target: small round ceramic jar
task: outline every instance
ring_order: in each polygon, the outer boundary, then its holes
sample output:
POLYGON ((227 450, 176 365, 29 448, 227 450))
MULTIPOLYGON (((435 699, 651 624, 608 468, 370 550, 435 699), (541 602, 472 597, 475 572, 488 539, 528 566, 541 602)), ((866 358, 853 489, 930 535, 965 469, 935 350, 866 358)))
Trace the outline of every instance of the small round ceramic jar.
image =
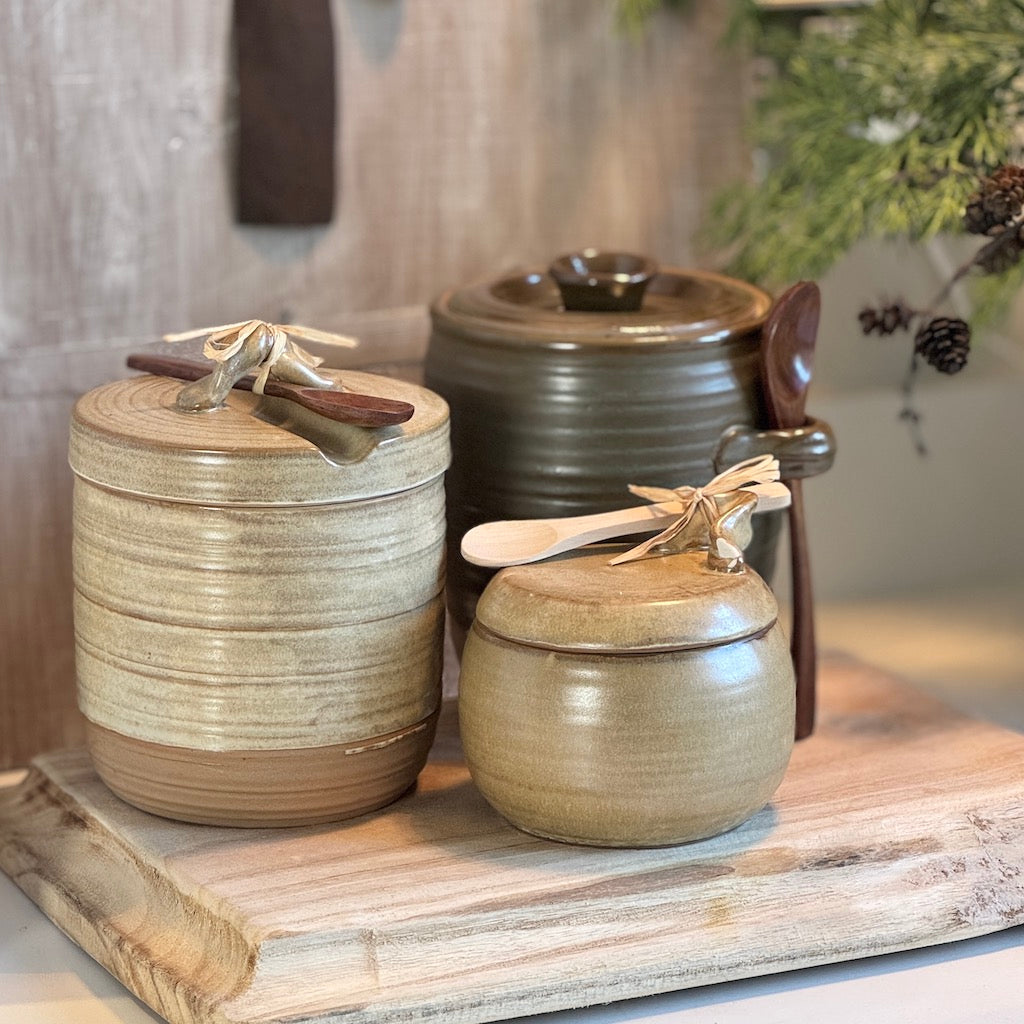
POLYGON ((415 415, 400 427, 365 429, 329 422, 290 403, 233 391, 223 408, 189 414, 174 408, 182 383, 161 377, 139 377, 102 386, 78 400, 72 421, 70 461, 75 474, 73 559, 78 693, 94 764, 103 780, 129 803, 160 815, 189 821, 246 826, 307 824, 353 816, 389 803, 412 785, 425 760, 439 708, 443 626, 444 472, 449 456, 446 405, 437 395, 409 384, 347 370, 342 381, 351 389, 414 403, 415 415), (308 439, 265 419, 303 415, 332 442, 334 465, 308 439))
POLYGON ((609 566, 609 548, 596 548, 535 564, 502 569, 484 591, 464 650, 460 686, 460 724, 467 762, 475 783, 492 806, 518 828, 548 838, 590 845, 636 847, 671 845, 709 837, 734 827, 765 806, 783 777, 793 747, 794 679, 787 641, 777 621, 777 605, 768 587, 752 569, 724 573, 708 568, 706 552, 687 552, 609 566))

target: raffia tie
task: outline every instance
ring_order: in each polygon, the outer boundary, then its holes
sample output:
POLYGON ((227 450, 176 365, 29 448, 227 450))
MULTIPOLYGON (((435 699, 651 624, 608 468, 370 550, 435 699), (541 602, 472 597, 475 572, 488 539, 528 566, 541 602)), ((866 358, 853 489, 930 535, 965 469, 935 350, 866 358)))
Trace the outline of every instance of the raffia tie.
MULTIPOLYGON (((219 362, 224 362, 239 352, 247 340, 258 330, 263 329, 272 336, 272 344, 270 352, 260 364, 258 373, 253 386, 253 392, 262 395, 270 373, 273 367, 285 353, 288 343, 287 333, 281 327, 259 321, 250 321, 240 329, 215 332, 206 339, 203 350, 204 357, 219 362)), ((291 351, 294 358, 313 367, 320 365, 323 361, 291 342, 291 351)))
POLYGON ((324 362, 301 347, 293 340, 295 336, 325 344, 353 347, 359 343, 356 338, 297 325, 275 325, 258 319, 166 335, 162 339, 168 342, 183 342, 205 336, 203 356, 216 362, 224 362, 239 352, 247 340, 256 332, 262 330, 272 337, 271 351, 259 364, 259 373, 253 387, 255 393, 262 394, 273 366, 287 354, 293 360, 314 369, 324 362))
POLYGON ((757 485, 779 481, 780 471, 778 459, 770 455, 762 455, 745 460, 722 472, 702 487, 683 486, 673 489, 629 485, 630 492, 654 503, 677 501, 682 505, 681 517, 658 535, 615 557, 608 564, 615 565, 639 559, 656 547, 666 544, 682 532, 699 511, 711 531, 719 514, 715 498, 728 495, 744 489, 756 490, 757 485))

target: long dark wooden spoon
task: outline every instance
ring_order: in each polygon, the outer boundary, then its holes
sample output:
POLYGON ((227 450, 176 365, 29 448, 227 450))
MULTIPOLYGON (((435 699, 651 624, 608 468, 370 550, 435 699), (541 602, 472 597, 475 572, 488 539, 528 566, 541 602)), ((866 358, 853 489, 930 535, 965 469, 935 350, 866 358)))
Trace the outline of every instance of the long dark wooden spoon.
MULTIPOLYGON (((408 421, 414 413, 414 406, 405 402, 351 392, 301 386, 270 379, 264 388, 264 395, 290 400, 331 420, 358 426, 374 427, 398 424, 408 421)), ((209 363, 191 359, 146 353, 139 353, 128 356, 127 365, 131 368, 154 374, 192 381, 206 376, 212 369, 209 363)), ((234 388, 251 391, 255 380, 251 375, 236 382, 234 388)))
MULTIPOLYGON (((820 314, 820 290, 814 282, 799 282, 779 297, 770 312, 763 328, 762 347, 763 391, 770 427, 791 428, 804 425, 806 397, 812 376, 813 360, 820 314)), ((802 739, 813 733, 816 701, 816 649, 809 551, 806 534, 801 479, 787 479, 792 496, 789 512, 793 614, 791 649, 796 679, 796 739, 802 739)))

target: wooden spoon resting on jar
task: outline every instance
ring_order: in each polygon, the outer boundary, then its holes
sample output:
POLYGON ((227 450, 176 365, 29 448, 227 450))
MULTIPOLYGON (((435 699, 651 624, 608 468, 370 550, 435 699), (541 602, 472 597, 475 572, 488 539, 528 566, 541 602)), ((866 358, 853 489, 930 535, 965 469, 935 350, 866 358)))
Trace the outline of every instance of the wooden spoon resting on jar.
MULTIPOLYGON (((271 379, 264 384, 263 394, 292 401, 328 419, 357 426, 374 427, 398 424, 408 421, 414 413, 414 406, 410 403, 346 391, 304 386, 271 379)), ((202 379, 210 372, 210 364, 198 360, 146 353, 139 353, 128 356, 127 365, 131 368, 150 373, 190 381, 202 379)), ((245 376, 233 383, 234 388, 251 391, 255 382, 254 376, 245 376)))
MULTIPOLYGON (((677 502, 663 502, 654 504, 580 516, 543 519, 493 521, 474 527, 463 536, 460 551, 466 560, 482 567, 496 568, 536 562, 558 554, 602 541, 633 534, 661 531, 679 518, 681 505, 677 502)), ((756 512, 774 511, 789 506, 790 496, 788 489, 780 483, 766 483, 750 489, 757 497, 756 512)))
MULTIPOLYGON (((770 427, 786 429, 800 427, 806 423, 805 404, 811 378, 820 312, 820 290, 814 282, 800 282, 781 295, 770 311, 762 332, 763 393, 770 427)), ((813 732, 816 700, 816 649, 809 550, 806 533, 801 479, 784 480, 792 493, 789 513, 793 616, 791 650, 796 678, 796 739, 806 738, 813 732)))

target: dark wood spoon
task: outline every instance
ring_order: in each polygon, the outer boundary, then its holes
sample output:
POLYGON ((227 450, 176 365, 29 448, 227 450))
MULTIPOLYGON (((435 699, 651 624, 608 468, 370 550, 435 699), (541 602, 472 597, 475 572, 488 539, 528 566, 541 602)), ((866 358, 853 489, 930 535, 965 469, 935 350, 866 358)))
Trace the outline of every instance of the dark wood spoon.
MULTIPOLYGON (((805 425, 806 396, 811 381, 820 310, 820 290, 814 282, 800 282, 789 289, 775 302, 764 325, 762 337, 762 373, 764 398, 770 426, 774 428, 792 428, 805 425)), ((816 698, 816 649, 809 551, 807 542, 801 479, 784 480, 792 492, 789 512, 793 613, 791 651, 796 679, 796 710, 795 737, 799 740, 808 737, 814 729, 816 698)))
MULTIPOLYGON (((405 402, 351 392, 316 388, 287 383, 270 379, 265 385, 263 394, 292 401, 329 419, 358 426, 373 427, 399 424, 408 421, 414 413, 414 406, 405 402)), ((131 368, 154 374, 190 381, 200 379, 212 371, 209 363, 191 359, 146 353, 139 353, 128 356, 127 365, 131 368)), ((247 376, 238 381, 234 388, 252 391, 255 377, 247 376)))

